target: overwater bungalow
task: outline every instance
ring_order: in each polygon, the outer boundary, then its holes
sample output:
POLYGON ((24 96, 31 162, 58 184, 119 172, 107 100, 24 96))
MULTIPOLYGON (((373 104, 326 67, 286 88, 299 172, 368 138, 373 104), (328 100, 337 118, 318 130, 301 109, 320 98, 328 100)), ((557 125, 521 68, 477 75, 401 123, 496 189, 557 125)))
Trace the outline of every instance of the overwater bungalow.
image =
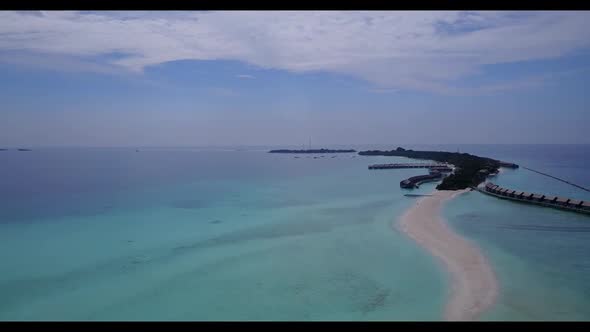
POLYGON ((422 183, 430 181, 438 180, 442 178, 442 174, 440 172, 436 172, 435 174, 424 175, 414 176, 400 182, 400 187, 405 188, 416 188, 422 183))
POLYGON ((557 197, 556 204, 563 206, 566 206, 569 200, 570 199, 559 197, 557 197))
POLYGON ((527 201, 532 204, 569 210, 575 212, 590 213, 590 201, 586 201, 574 199, 565 198, 557 196, 551 196, 514 190, 500 187, 489 182, 484 185, 484 190, 475 188, 479 191, 512 200, 527 201))
POLYGON ((569 205, 573 207, 577 207, 581 202, 582 201, 578 200, 573 199, 569 201, 569 205))
POLYGON ((445 166, 435 166, 437 167, 432 167, 433 170, 436 170, 443 173, 448 173, 453 171, 453 169, 449 167, 445 166))

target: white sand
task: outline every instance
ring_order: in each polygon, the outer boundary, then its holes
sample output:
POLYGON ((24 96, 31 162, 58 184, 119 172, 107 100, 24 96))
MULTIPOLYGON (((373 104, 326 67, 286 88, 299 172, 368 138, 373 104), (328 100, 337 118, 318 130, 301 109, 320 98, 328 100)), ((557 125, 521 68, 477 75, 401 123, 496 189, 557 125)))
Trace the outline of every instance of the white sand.
POLYGON ((451 230, 441 216, 441 207, 442 203, 466 191, 437 191, 431 196, 420 198, 401 218, 399 225, 402 231, 441 260, 446 266, 452 278, 452 292, 445 309, 445 319, 454 321, 471 320, 476 319, 479 315, 493 304, 497 296, 498 290, 498 283, 491 268, 478 248, 451 230))

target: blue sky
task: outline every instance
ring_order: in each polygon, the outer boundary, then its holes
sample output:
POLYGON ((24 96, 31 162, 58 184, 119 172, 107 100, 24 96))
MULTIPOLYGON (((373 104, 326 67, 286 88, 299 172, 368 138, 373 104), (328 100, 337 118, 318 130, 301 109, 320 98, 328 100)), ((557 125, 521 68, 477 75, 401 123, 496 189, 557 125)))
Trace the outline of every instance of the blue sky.
POLYGON ((589 122, 590 44, 590 15, 585 12, 275 12, 146 12, 1 12, 0 17, 0 146, 166 146, 304 144, 311 135, 316 144, 428 143, 590 143, 587 131, 589 122))

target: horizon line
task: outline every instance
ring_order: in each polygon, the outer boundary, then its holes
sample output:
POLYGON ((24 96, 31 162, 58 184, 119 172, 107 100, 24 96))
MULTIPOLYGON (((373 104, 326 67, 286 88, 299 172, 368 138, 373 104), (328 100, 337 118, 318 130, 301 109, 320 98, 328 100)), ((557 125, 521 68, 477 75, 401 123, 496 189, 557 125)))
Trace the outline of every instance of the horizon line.
MULTIPOLYGON (((271 147, 299 147, 303 144, 281 144, 277 145, 269 144, 251 144, 247 145, 231 144, 223 144, 221 145, 110 145, 26 145, 0 146, 0 149, 39 148, 128 148, 132 149, 151 148, 248 148, 271 147)), ((489 145, 500 146, 535 145, 590 145, 590 143, 371 143, 343 144, 326 144, 320 145, 312 149, 319 149, 323 147, 336 146, 364 146, 387 145, 402 147, 407 146, 419 146, 423 145, 432 146, 447 146, 451 145, 466 146, 484 146, 489 145)))

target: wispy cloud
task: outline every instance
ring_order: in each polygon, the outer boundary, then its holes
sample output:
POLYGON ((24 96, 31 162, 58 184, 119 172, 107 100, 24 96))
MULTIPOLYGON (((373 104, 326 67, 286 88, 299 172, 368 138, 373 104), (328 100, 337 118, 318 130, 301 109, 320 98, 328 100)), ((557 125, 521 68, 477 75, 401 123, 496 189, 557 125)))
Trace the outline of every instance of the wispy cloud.
MULTIPOLYGON (((292 72, 324 71, 351 76, 372 82, 378 89, 409 89, 442 93, 469 93, 470 89, 458 87, 457 81, 479 72, 484 65, 507 63, 560 57, 589 46, 590 12, 427 12, 338 12, 332 11, 310 12, 181 12, 177 13, 109 12, 51 12, 0 12, 0 51, 22 52, 83 58, 102 57, 102 65, 141 73, 145 67, 177 60, 236 60, 263 68, 281 69, 292 72)), ((493 90, 493 86, 479 88, 493 90)))
POLYGON ((399 89, 395 89, 377 88, 372 88, 374 89, 369 89, 369 92, 381 94, 386 94, 395 93, 399 92, 399 89))
POLYGON ((239 78, 244 79, 254 79, 255 77, 256 76, 245 74, 241 74, 236 76, 239 78))
POLYGON ((214 95, 222 97, 234 97, 239 95, 239 93, 234 90, 228 88, 218 87, 212 87, 208 89, 208 92, 214 95))
POLYGON ((15 51, 0 51, 0 63, 8 64, 16 66, 26 67, 30 67, 63 72, 90 72, 114 75, 120 75, 124 74, 124 67, 103 62, 98 62, 73 56, 51 53, 19 52, 15 51))

